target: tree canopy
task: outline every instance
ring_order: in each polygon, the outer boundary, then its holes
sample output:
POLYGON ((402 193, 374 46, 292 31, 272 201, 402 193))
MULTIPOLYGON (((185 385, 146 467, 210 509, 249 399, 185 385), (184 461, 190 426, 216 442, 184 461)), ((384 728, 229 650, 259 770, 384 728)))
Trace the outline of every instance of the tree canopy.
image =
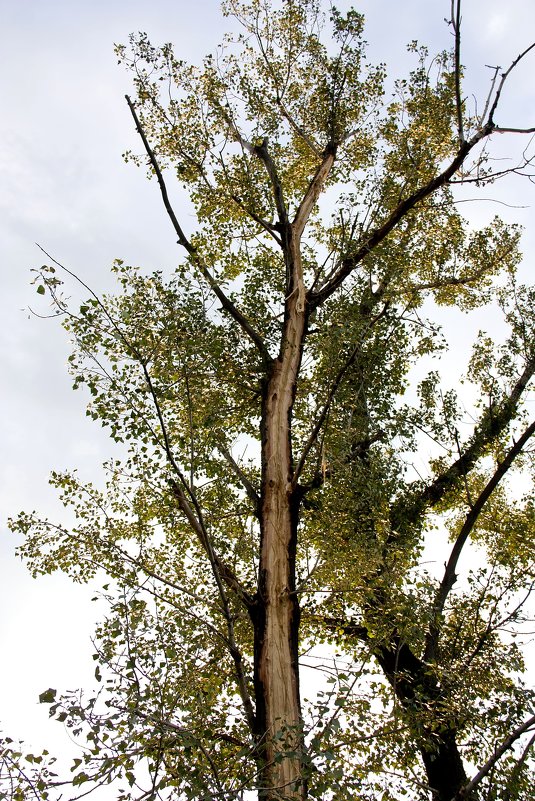
MULTIPOLYGON (((308 0, 229 2, 222 7, 241 27, 197 67, 178 60, 171 45, 155 46, 141 33, 117 49, 118 59, 131 71, 136 95, 126 99, 141 146, 125 158, 146 166, 159 191, 183 256, 176 268, 149 274, 118 259, 113 266, 120 291, 102 297, 84 285, 88 299, 75 309, 65 295, 64 280, 82 281, 50 256, 37 274, 37 292, 49 296, 74 344, 70 364, 75 386, 89 389, 88 414, 124 446, 124 458, 105 464, 106 486, 81 482, 76 473, 53 473, 52 481, 77 520, 71 527, 24 512, 11 525, 24 536, 20 551, 34 575, 62 570, 76 581, 104 580, 108 612, 95 634, 96 693, 43 692, 41 699, 84 745, 71 773, 75 796, 111 783, 118 799, 306 799, 527 799, 535 777, 529 762, 535 724, 533 691, 523 682, 523 643, 534 577, 531 437, 535 432, 530 403, 535 367, 535 291, 518 280, 520 229, 497 218, 479 230, 462 217, 456 199, 457 184, 485 185, 503 174, 490 157, 494 135, 535 132, 497 121, 502 96, 533 45, 493 72, 487 97, 474 104, 463 92, 460 1, 451 3, 452 49, 435 54, 413 42, 414 70, 396 81, 366 59, 363 15, 308 0), (449 340, 441 325, 441 307, 454 307, 468 314, 486 305, 501 313, 507 334, 498 341, 481 331, 458 392, 440 370, 449 340), (170 180, 183 186, 195 210, 195 224, 179 220, 168 196, 170 180), (427 568, 423 550, 447 554, 439 573, 427 568)), ((13 798, 49 798, 62 787, 45 755, 25 757, 6 739, 1 751, 13 798)), ((530 173, 527 153, 510 171, 530 173)))

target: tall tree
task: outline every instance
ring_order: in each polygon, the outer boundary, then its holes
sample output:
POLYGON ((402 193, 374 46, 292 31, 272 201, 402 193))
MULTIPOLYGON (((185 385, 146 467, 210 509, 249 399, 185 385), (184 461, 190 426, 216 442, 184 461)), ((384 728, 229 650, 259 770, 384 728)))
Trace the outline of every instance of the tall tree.
MULTIPOLYGON (((125 446, 125 460, 108 464, 105 490, 82 483, 75 474, 53 474, 53 481, 77 519, 69 528, 23 513, 12 525, 26 537, 20 551, 35 574, 61 569, 81 582, 106 572, 109 613, 96 634, 98 695, 43 693, 52 713, 89 742, 75 766, 73 785, 127 782, 119 798, 239 799, 256 792, 260 799, 438 799, 475 798, 483 785, 489 798, 527 799, 534 695, 521 683, 522 651, 518 644, 535 575, 532 548, 534 501, 511 491, 510 475, 531 468, 530 442, 535 429, 528 402, 535 367, 535 291, 517 283, 519 229, 497 219, 475 231, 457 211, 455 184, 495 181, 488 150, 496 133, 534 133, 497 124, 498 106, 514 68, 534 44, 493 75, 487 98, 473 111, 463 91, 459 1, 451 4, 452 49, 430 59, 426 50, 412 44, 417 67, 386 95, 384 68, 366 62, 362 14, 322 8, 318 0, 230 2, 223 9, 238 20, 242 30, 197 69, 177 60, 170 45, 155 48, 143 33, 116 51, 134 76, 137 97, 126 101, 142 144, 141 155, 127 154, 155 178, 184 258, 175 272, 148 275, 117 260, 113 268, 121 289, 115 297, 90 297, 76 310, 62 296, 63 267, 51 258, 39 271, 38 292, 49 293, 76 345, 70 363, 76 387, 86 384, 92 397, 88 413, 125 446), (510 335, 496 345, 482 332, 465 376, 477 395, 470 422, 459 398, 431 370, 408 396, 416 363, 438 360, 448 345, 440 330, 440 305, 471 311, 489 303, 502 310, 510 335), (165 182, 176 178, 187 191, 196 213, 194 233, 177 218, 165 182), (432 576, 420 562, 425 544, 450 543, 443 576, 432 576), (470 546, 478 563, 457 586, 460 556, 470 546), (434 446, 424 474, 412 467, 426 436, 434 446), (304 684, 302 671, 321 666, 304 684)), ((44 795, 53 782, 43 781, 31 789, 44 795)), ((529 171, 526 155, 513 171, 529 171)))

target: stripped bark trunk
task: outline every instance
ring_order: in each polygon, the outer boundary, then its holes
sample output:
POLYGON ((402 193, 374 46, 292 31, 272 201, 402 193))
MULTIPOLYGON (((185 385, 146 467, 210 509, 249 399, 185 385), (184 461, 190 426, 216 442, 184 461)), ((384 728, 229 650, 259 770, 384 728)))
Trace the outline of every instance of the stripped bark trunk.
POLYGON ((306 326, 305 297, 298 244, 293 242, 290 231, 289 252, 292 278, 286 303, 284 329, 281 347, 264 388, 262 430, 261 541, 257 616, 255 630, 255 680, 258 734, 263 762, 260 795, 261 799, 306 799, 306 782, 303 776, 303 743, 298 664, 299 603, 295 590, 295 567, 298 501, 292 485, 293 463, 291 435, 291 418, 306 326))

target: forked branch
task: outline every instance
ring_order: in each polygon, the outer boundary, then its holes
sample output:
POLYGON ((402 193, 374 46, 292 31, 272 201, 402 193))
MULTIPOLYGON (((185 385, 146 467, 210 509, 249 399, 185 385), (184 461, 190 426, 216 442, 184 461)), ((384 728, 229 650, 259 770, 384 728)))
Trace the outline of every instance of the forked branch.
POLYGON ((355 269, 390 233, 406 215, 422 201, 444 186, 450 183, 457 171, 461 168, 471 151, 482 141, 494 133, 516 132, 523 133, 534 133, 535 128, 524 128, 500 127, 495 124, 494 118, 505 82, 514 69, 526 55, 535 48, 535 42, 517 56, 506 71, 502 75, 492 102, 488 101, 489 111, 481 126, 470 139, 464 139, 462 116, 462 101, 460 83, 460 0, 452 0, 452 22, 456 38, 455 55, 457 124, 459 133, 459 147, 456 154, 448 166, 441 172, 406 198, 400 201, 384 222, 376 227, 354 253, 345 257, 336 273, 317 291, 309 292, 308 300, 311 310, 323 304, 342 284, 355 269))
MULTIPOLYGON (((535 42, 530 45, 514 59, 507 70, 501 75, 501 79, 498 85, 494 99, 490 108, 486 124, 496 130, 497 127, 494 122, 494 115, 497 109, 505 82, 511 73, 515 68, 528 53, 535 48, 535 42)), ((525 129, 525 132, 533 131, 533 129, 525 129)), ((497 129, 504 131, 505 129, 497 129)), ((523 129, 516 129, 517 131, 523 129)))

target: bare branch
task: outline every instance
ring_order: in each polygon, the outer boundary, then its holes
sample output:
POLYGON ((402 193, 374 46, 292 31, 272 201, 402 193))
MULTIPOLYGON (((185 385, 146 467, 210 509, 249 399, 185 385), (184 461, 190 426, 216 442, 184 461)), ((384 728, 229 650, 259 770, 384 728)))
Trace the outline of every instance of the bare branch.
POLYGON ((486 118, 488 110, 491 102, 494 89, 500 68, 499 66, 484 65, 493 71, 493 76, 491 81, 491 85, 487 96, 482 114, 479 120, 481 125, 486 118))
POLYGON ((512 71, 519 63, 535 46, 535 42, 534 42, 515 58, 507 70, 502 74, 500 82, 496 91, 495 97, 490 109, 485 126, 494 128, 494 115, 497 109, 503 88, 506 81, 512 71))
POLYGON ((461 19, 461 0, 451 0, 451 24, 453 28, 455 39, 455 45, 454 52, 455 64, 454 68, 455 74, 455 89, 456 101, 457 123, 459 143, 461 146, 464 141, 463 114, 461 92, 461 64, 460 57, 461 37, 460 33, 461 19))
POLYGON ((531 133, 535 133, 535 127, 527 128, 519 128, 509 127, 495 126, 493 129, 493 133, 519 133, 524 134, 531 133))

